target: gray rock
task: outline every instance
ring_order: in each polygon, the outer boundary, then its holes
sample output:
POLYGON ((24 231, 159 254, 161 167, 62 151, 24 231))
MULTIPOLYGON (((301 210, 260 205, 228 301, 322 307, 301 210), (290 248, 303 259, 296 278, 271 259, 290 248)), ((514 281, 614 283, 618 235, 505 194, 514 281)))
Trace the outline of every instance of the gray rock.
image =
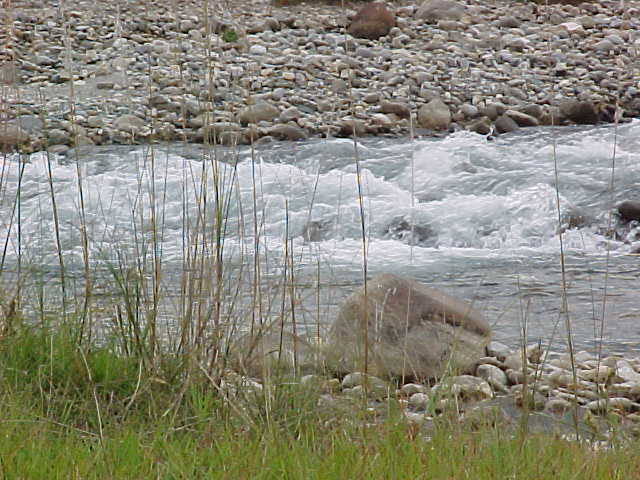
POLYGON ((401 393, 405 395, 410 396, 416 393, 427 393, 428 391, 427 387, 421 384, 410 383, 403 385, 400 389, 401 393))
POLYGON ((302 114, 298 108, 293 106, 286 109, 280 114, 279 118, 279 122, 284 123, 297 120, 297 119, 301 118, 302 114))
POLYGON ((267 53, 267 49, 264 45, 255 44, 251 46, 249 50, 249 54, 261 56, 266 54, 267 53))
POLYGON ((512 351, 508 346, 499 342, 495 341, 491 341, 487 347, 487 354, 491 356, 495 357, 499 360, 503 361, 512 351))
POLYGON ((505 114, 503 114, 495 120, 494 124, 495 128, 498 133, 508 133, 517 130, 519 127, 517 123, 509 116, 505 114))
POLYGON ((262 121, 271 121, 277 118, 280 114, 279 110, 271 104, 265 101, 259 101, 243 109, 238 115, 238 121, 244 125, 251 123, 258 123, 262 121))
POLYGON ((410 109, 408 105, 400 102, 382 101, 380 105, 380 109, 382 113, 389 114, 394 114, 401 118, 410 118, 410 109))
POLYGON ((361 386, 365 384, 365 380, 370 386, 374 386, 378 388, 387 389, 389 385, 381 379, 375 376, 371 375, 366 375, 361 372, 354 372, 346 375, 343 379, 341 385, 343 389, 350 388, 357 386, 361 386))
POLYGON ((417 11, 415 15, 418 19, 424 20, 428 22, 434 23, 440 20, 461 20, 465 13, 465 5, 452 0, 426 0, 417 11))
POLYGON ((476 120, 465 127, 469 130, 482 135, 487 135, 491 133, 493 127, 491 121, 488 117, 484 116, 476 120))
POLYGON ((477 107, 473 105, 466 103, 460 107, 460 111, 465 117, 470 119, 475 118, 479 115, 479 111, 477 107))
POLYGON ((431 400, 430 396, 428 394, 421 392, 417 392, 412 394, 409 398, 408 402, 409 406, 417 410, 425 410, 428 406, 431 400))
POLYGON ((450 394, 464 401, 478 401, 493 398, 493 393, 491 387, 485 380, 469 375, 460 375, 449 378, 444 382, 435 386, 432 390, 435 393, 442 395, 450 394))
POLYGON ((521 24, 519 20, 514 17, 510 15, 507 15, 500 18, 497 23, 499 27, 504 28, 519 28, 521 24))
POLYGON ((543 116, 544 111, 541 105, 535 104, 530 104, 520 108, 519 107, 519 111, 530 116, 534 117, 535 119, 540 120, 543 116))
POLYGON ((327 365, 339 372, 350 371, 362 367, 364 360, 364 338, 368 344, 368 358, 369 372, 380 377, 402 377, 425 378, 441 377, 446 371, 471 371, 479 358, 483 356, 491 334, 489 325, 483 317, 467 303, 410 279, 384 273, 368 282, 366 298, 363 287, 347 298, 341 307, 337 318, 331 328, 327 342, 326 355, 327 365))
POLYGON ((451 113, 448 106, 439 98, 435 98, 421 107, 418 111, 418 123, 421 127, 436 130, 447 130, 451 122, 451 113))
POLYGON ((116 119, 113 124, 113 127, 117 130, 129 132, 136 131, 144 127, 145 125, 145 121, 137 116, 130 114, 123 114, 116 119))
POLYGON ((72 142, 69 134, 66 130, 58 129, 52 129, 47 132, 48 141, 48 145, 68 145, 72 142))
POLYGON ((521 127, 534 127, 539 126, 540 123, 538 119, 525 113, 514 110, 507 110, 504 114, 516 122, 517 125, 521 127))
POLYGON ((477 367, 476 374, 479 377, 487 381, 493 388, 499 392, 506 392, 507 388, 508 380, 506 375, 501 369, 496 366, 488 364, 482 364, 477 367))
POLYGON ((494 121, 506 112, 507 108, 504 104, 496 102, 497 103, 489 103, 484 107, 480 109, 480 113, 485 116, 489 117, 493 121, 494 121))

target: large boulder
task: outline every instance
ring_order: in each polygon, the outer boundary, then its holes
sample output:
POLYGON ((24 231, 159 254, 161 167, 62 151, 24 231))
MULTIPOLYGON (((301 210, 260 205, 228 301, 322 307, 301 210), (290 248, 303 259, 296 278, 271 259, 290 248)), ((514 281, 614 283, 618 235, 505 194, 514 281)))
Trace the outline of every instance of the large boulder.
POLYGON ((366 290, 362 287, 345 300, 331 329, 325 349, 326 366, 339 372, 363 371, 364 367, 366 324, 367 365, 368 373, 387 378, 400 377, 420 379, 438 378, 448 373, 471 372, 478 361, 484 355, 491 336, 490 326, 480 313, 469 304, 411 279, 389 274, 383 274, 369 281, 366 290))
POLYGON ((465 9, 464 5, 456 1, 450 0, 426 0, 416 12, 416 17, 431 23, 435 23, 441 20, 458 20, 462 19, 465 13, 465 9))
POLYGON ((448 106, 439 98, 435 98, 421 107, 418 111, 418 123, 421 127, 436 130, 447 130, 451 122, 451 113, 448 106))
POLYGON ((361 8, 354 17, 347 31, 354 37, 374 40, 379 38, 388 34, 391 29, 395 26, 395 19, 393 14, 387 9, 383 3, 369 3, 361 8))

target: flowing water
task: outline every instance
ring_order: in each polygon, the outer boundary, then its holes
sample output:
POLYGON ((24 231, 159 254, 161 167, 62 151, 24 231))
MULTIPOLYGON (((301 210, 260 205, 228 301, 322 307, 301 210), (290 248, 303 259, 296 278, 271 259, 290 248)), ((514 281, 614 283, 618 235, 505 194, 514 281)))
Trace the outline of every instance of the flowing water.
MULTIPOLYGON (((57 210, 61 250, 68 278, 81 286, 83 273, 81 201, 83 205, 92 274, 109 284, 109 266, 152 256, 162 259, 163 292, 178 292, 187 254, 200 240, 196 234, 200 220, 209 226, 224 217, 224 261, 228 272, 253 271, 255 251, 259 252, 263 280, 294 274, 301 311, 319 312, 323 322, 330 322, 341 299, 362 282, 365 244, 368 275, 389 271, 414 277, 474 303, 490 319, 497 339, 514 346, 526 333, 528 342, 542 339, 560 350, 566 338, 566 317, 563 313, 563 284, 574 342, 581 348, 593 348, 602 337, 605 351, 623 352, 635 349, 640 339, 640 310, 637 305, 640 259, 631 253, 638 245, 633 224, 614 238, 608 232, 617 224, 611 208, 620 200, 637 199, 640 174, 640 121, 617 127, 531 129, 494 139, 464 132, 416 141, 383 138, 352 140, 340 139, 268 144, 255 147, 205 149, 197 145, 85 147, 62 156, 5 157, 0 181, 0 237, 4 245, 3 274, 5 282, 14 280, 17 270, 32 272, 42 293, 59 280, 59 267, 54 214, 57 210), (561 237, 564 254, 564 283, 561 261, 561 237)), ((55 302, 55 296, 44 294, 45 302, 55 302)), ((203 243, 213 246, 211 231, 203 243)))

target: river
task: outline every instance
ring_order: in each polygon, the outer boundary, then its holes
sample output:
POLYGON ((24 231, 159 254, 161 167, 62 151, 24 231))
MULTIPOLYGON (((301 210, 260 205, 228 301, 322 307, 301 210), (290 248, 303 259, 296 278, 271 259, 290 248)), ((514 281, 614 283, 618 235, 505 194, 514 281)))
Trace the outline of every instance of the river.
POLYGON ((98 291, 106 296, 113 282, 108 271, 115 265, 140 265, 152 258, 161 260, 163 294, 178 299, 183 271, 199 245, 215 250, 215 225, 219 225, 225 271, 239 282, 249 282, 255 271, 255 251, 259 252, 262 283, 275 282, 272 290, 287 290, 276 279, 290 278, 303 323, 330 322, 341 299, 362 282, 364 264, 369 276, 386 271, 412 276, 471 302, 483 311, 493 325, 495 339, 511 345, 540 340, 557 351, 563 349, 567 337, 563 290, 574 343, 579 348, 594 349, 600 341, 607 352, 622 353, 635 350, 640 339, 640 310, 637 305, 640 259, 634 254, 635 228, 615 240, 605 233, 617 220, 609 214, 618 201, 637 198, 640 173, 640 121, 619 126, 531 128, 493 139, 462 131, 442 138, 410 139, 376 138, 316 140, 299 143, 270 143, 254 147, 204 149, 201 145, 183 145, 83 147, 59 156, 5 156, 0 181, 0 237, 4 246, 2 279, 5 290, 14 284, 19 269, 25 285, 53 306, 60 268, 53 203, 55 199, 61 258, 69 280, 79 292, 83 283, 83 229, 85 225, 90 268, 98 291))

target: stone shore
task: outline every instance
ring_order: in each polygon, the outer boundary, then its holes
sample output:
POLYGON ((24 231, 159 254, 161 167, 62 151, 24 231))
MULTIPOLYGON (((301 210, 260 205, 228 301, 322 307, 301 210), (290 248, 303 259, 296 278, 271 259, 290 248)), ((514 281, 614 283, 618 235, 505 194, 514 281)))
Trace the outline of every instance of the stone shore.
POLYGON ((466 128, 484 135, 506 133, 526 126, 584 124, 619 121, 640 116, 639 29, 640 0, 591 2, 572 5, 506 1, 484 2, 458 1, 434 15, 424 15, 420 4, 399 1, 386 5, 395 17, 395 26, 384 36, 375 40, 355 38, 345 32, 361 3, 338 5, 313 2, 279 7, 266 0, 225 2, 183 1, 130 1, 112 2, 15 0, 11 9, 1 13, 0 48, 0 147, 30 152, 46 149, 59 154, 76 145, 146 143, 160 141, 214 142, 227 145, 352 135, 433 135, 466 128))
MULTIPOLYGON (((479 360, 473 375, 449 375, 437 382, 402 382, 400 378, 391 381, 354 371, 342 377, 310 372, 300 378, 300 383, 318 391, 320 395, 318 409, 342 411, 362 405, 362 397, 366 394, 368 409, 372 421, 383 421, 389 410, 389 401, 396 402, 407 421, 428 437, 439 418, 447 418, 468 423, 472 426, 488 425, 514 432, 526 425, 530 432, 558 434, 574 440, 577 432, 580 438, 605 446, 615 441, 640 437, 640 358, 628 359, 615 355, 600 357, 586 351, 576 352, 574 356, 547 352, 543 346, 536 344, 514 350, 497 342, 492 342, 487 349, 487 355, 479 360)), ((260 380, 229 372, 222 385, 228 395, 240 402, 246 393, 265 388, 260 380)), ((287 359, 276 364, 286 370, 294 368, 287 359)))

